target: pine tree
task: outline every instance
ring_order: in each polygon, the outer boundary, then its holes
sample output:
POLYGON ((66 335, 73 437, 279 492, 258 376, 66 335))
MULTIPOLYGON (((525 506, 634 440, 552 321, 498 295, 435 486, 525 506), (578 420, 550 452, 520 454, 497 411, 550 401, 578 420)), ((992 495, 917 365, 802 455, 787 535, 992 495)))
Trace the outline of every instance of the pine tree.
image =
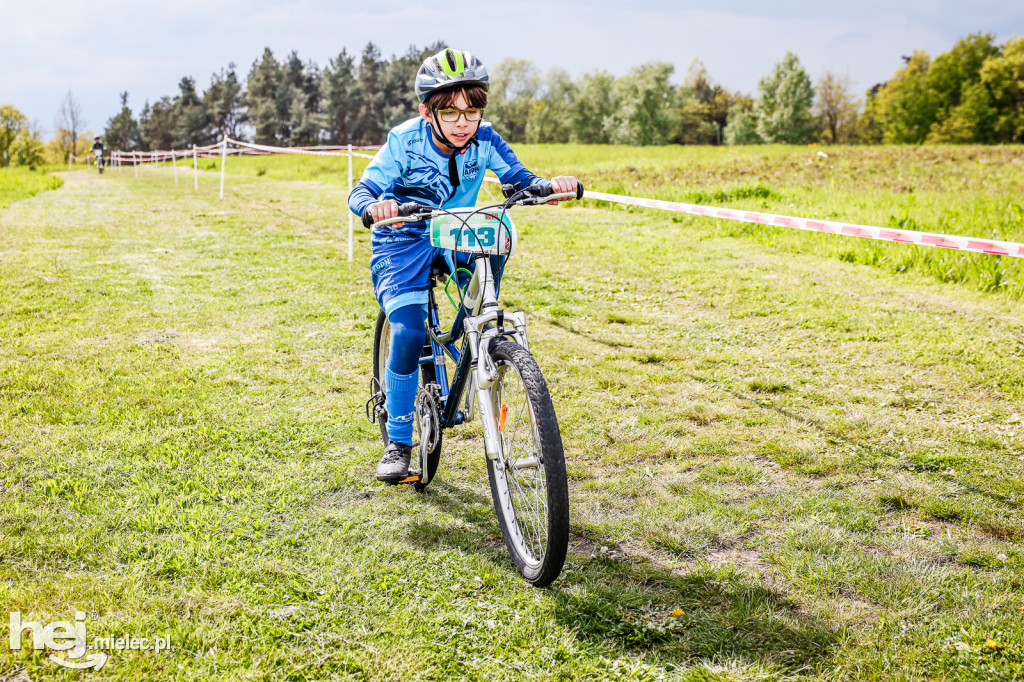
POLYGON ((176 121, 175 114, 175 103, 170 97, 164 96, 151 106, 146 102, 139 119, 142 136, 141 147, 143 151, 160 150, 169 150, 174 146, 176 121))
POLYGON ((209 137, 216 140, 226 136, 237 140, 240 136, 238 127, 244 115, 242 105, 243 101, 241 86, 237 77, 235 64, 231 62, 228 67, 227 71, 223 70, 212 75, 210 85, 204 94, 203 98, 206 109, 210 113, 209 130, 209 137))
POLYGON ((119 113, 108 121, 104 134, 105 141, 108 147, 113 150, 129 151, 138 149, 141 141, 141 130, 128 105, 129 94, 125 91, 120 93, 121 109, 119 113))
POLYGON ((185 77, 180 81, 179 86, 180 93, 175 102, 175 123, 174 127, 175 147, 179 149, 188 148, 194 145, 204 145, 209 143, 208 130, 212 118, 195 88, 195 81, 190 77, 185 77))
POLYGON ((278 132, 279 120, 277 114, 277 97, 279 84, 281 80, 281 69, 269 47, 264 50, 262 59, 254 61, 247 81, 247 121, 255 127, 255 143, 273 145, 279 142, 278 132))
POLYGON ((370 41, 363 50, 358 70, 355 90, 353 94, 358 104, 354 109, 355 113, 352 123, 352 136, 359 144, 381 144, 385 139, 387 130, 382 120, 384 105, 383 81, 386 64, 381 57, 379 49, 370 41))
POLYGON ((330 60, 323 73, 323 83, 325 126, 328 140, 337 144, 347 144, 351 142, 350 129, 355 116, 355 107, 358 103, 354 92, 355 86, 354 59, 343 49, 336 58, 330 60))

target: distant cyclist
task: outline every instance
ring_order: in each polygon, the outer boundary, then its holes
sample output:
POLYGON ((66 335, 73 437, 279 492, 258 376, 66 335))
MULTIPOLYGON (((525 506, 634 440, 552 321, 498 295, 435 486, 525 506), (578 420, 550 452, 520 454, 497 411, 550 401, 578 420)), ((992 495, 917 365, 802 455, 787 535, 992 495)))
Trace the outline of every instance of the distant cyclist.
MULTIPOLYGON (((349 197, 349 208, 358 215, 367 212, 374 222, 397 217, 399 203, 412 201, 438 207, 467 207, 475 205, 487 168, 493 170, 502 183, 551 185, 556 193, 576 192, 577 180, 573 177, 540 178, 525 168, 503 139, 482 118, 487 103, 488 73, 481 61, 468 52, 446 49, 424 60, 415 78, 415 91, 420 100, 419 115, 391 130, 384 147, 376 154, 349 197)), ((374 292, 391 325, 392 343, 383 387, 390 439, 376 473, 378 480, 392 483, 406 477, 410 463, 418 364, 426 333, 425 326, 429 269, 437 256, 453 256, 432 246, 424 221, 375 228, 372 237, 371 275, 374 292)))
POLYGON ((96 161, 98 170, 102 174, 104 169, 103 158, 105 150, 105 146, 100 136, 95 136, 92 151, 96 157, 96 161))

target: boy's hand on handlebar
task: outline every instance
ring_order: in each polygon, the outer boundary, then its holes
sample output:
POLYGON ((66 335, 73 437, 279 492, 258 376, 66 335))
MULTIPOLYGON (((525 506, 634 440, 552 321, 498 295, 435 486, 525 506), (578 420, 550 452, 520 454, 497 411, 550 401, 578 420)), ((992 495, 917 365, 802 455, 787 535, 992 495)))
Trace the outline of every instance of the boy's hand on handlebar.
POLYGON ((415 202, 407 202, 400 205, 394 200, 386 200, 371 204, 363 211, 361 218, 365 227, 370 228, 375 224, 382 221, 407 222, 415 222, 428 218, 433 207, 415 202))
POLYGON ((374 223, 393 218, 399 217, 399 204, 394 200, 384 200, 370 205, 367 209, 374 223))
MULTIPOLYGON (((550 179, 552 189, 554 194, 569 193, 577 193, 578 187, 578 180, 572 176, 557 176, 550 179)), ((548 201, 548 205, 556 205, 559 201, 548 201)))

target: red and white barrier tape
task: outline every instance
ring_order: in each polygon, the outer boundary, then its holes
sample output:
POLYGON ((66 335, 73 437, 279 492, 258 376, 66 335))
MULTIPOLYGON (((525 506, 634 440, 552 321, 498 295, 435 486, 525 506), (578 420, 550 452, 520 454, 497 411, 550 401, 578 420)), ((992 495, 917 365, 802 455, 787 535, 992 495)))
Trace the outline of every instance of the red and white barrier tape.
MULTIPOLYGON (((223 153, 222 147, 225 143, 235 145, 236 149, 228 148, 227 154, 287 154, 348 157, 347 146, 329 145, 310 147, 277 147, 244 142, 225 137, 221 142, 182 150, 163 150, 126 152, 118 151, 111 152, 111 158, 127 160, 131 163, 162 162, 176 158, 185 158, 195 156, 206 158, 217 157, 223 153)), ((352 150, 378 150, 380 146, 353 146, 352 150)), ((373 159, 372 155, 353 152, 351 156, 368 159, 373 159)))
POLYGON ((732 209, 711 207, 610 194, 586 190, 584 198, 658 209, 757 224, 784 227, 808 231, 866 238, 899 243, 910 244, 989 254, 1024 258, 1024 243, 1011 242, 873 226, 869 226, 822 220, 816 220, 732 209))
MULTIPOLYGON (((642 198, 586 190, 583 198, 723 219, 823 233, 859 237, 906 244, 911 244, 987 254, 1024 258, 1024 243, 1012 242, 881 227, 795 217, 642 198)), ((498 179, 487 176, 485 181, 501 184, 498 179)))
POLYGON ((277 147, 239 141, 228 138, 225 138, 225 142, 240 147, 268 153, 291 155, 327 156, 338 157, 344 157, 348 155, 347 151, 341 152, 330 150, 316 150, 307 148, 277 147))

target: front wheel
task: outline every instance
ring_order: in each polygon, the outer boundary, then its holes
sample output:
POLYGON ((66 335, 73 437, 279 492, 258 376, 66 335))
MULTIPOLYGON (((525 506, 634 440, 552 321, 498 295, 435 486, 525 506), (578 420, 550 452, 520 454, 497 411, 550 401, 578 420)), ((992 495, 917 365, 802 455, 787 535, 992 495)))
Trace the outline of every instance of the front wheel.
POLYGON ((524 347, 502 338, 491 343, 490 352, 498 371, 498 378, 491 390, 495 417, 502 444, 501 460, 487 460, 492 497, 506 545, 516 566, 526 580, 537 587, 546 586, 556 579, 562 569, 567 551, 569 527, 568 491, 563 448, 558 423, 548 389, 534 358, 524 347))

